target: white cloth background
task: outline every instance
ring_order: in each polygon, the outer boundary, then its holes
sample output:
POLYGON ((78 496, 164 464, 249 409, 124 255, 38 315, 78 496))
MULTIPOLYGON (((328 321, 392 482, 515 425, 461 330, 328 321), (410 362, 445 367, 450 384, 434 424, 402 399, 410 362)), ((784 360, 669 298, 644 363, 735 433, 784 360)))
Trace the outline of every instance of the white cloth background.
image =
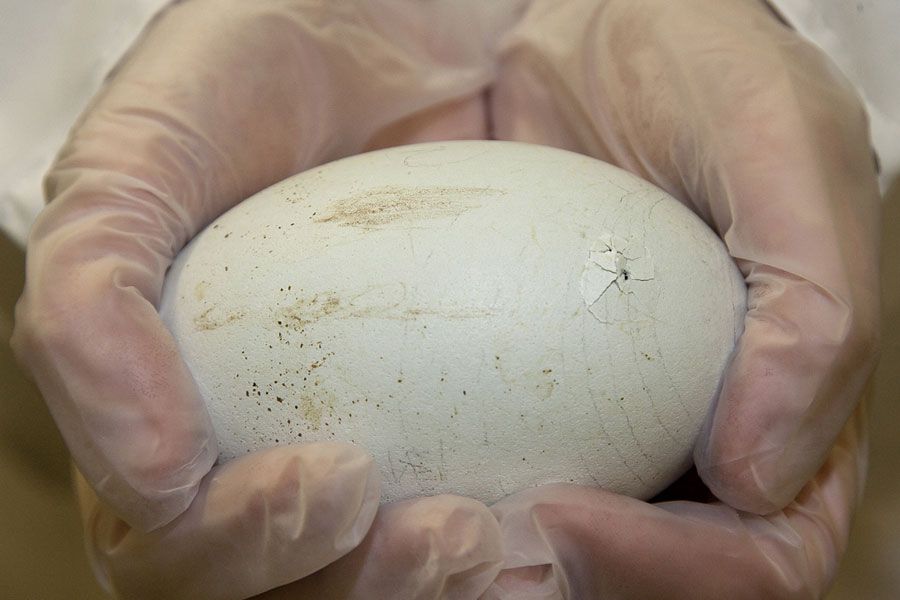
POLYGON ((878 154, 882 169, 880 182, 883 193, 900 174, 900 0, 769 0, 771 4, 792 27, 822 48, 857 87, 866 104, 870 118, 873 146, 878 154))
MULTIPOLYGON (((76 118, 100 85, 104 77, 154 13, 169 0, 0 0, 0 226, 13 240, 24 245, 29 226, 43 205, 41 181, 76 118)), ((900 172, 900 39, 895 31, 900 22, 900 3, 895 0, 770 0, 772 4, 793 27, 823 48, 860 90, 871 115, 873 144, 881 159, 883 191, 900 172)))
POLYGON ((43 205, 41 182, 55 155, 64 142, 70 127, 101 84, 104 77, 133 41, 145 23, 167 0, 0 0, 0 226, 15 241, 23 245, 28 228, 43 205))

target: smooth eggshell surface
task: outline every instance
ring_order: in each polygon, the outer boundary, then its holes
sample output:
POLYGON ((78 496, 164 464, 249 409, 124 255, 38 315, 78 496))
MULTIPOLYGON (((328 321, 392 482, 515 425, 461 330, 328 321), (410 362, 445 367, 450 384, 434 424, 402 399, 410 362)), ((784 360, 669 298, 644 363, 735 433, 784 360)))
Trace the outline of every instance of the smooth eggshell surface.
POLYGON ((527 487, 555 481, 594 485, 644 499, 663 489, 690 466, 692 448, 744 319, 746 289, 722 242, 691 211, 659 189, 622 170, 582 155, 540 146, 503 142, 449 142, 397 147, 340 160, 291 177, 247 199, 204 230, 180 254, 167 276, 161 310, 209 406, 223 460, 272 445, 328 440, 353 442, 370 451, 381 469, 383 501, 449 492, 490 502, 527 487))

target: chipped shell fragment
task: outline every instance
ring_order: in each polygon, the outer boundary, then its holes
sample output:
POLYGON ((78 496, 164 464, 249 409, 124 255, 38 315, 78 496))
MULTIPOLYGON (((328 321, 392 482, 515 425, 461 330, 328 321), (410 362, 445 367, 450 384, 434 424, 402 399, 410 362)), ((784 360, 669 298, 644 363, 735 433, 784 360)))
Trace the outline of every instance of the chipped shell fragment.
POLYGON ((616 167, 571 152, 520 143, 474 141, 408 145, 351 157, 301 173, 260 192, 219 218, 183 250, 168 273, 160 311, 206 399, 216 429, 222 461, 275 444, 336 440, 356 443, 370 452, 381 469, 383 501, 452 492, 489 502, 526 487, 555 482, 595 485, 644 499, 662 490, 689 467, 693 445, 742 326, 747 289, 720 239, 693 213, 658 188, 616 167))

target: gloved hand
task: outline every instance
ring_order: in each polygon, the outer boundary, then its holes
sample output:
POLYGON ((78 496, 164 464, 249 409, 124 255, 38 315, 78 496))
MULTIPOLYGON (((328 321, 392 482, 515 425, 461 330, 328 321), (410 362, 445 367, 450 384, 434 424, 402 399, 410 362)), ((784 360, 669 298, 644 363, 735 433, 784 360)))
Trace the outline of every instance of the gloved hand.
POLYGON ((17 309, 14 348, 37 382, 88 486, 80 485, 89 551, 102 584, 123 598, 245 598, 311 574, 347 555, 305 586, 322 598, 330 588, 362 597, 471 596, 486 588, 500 568, 499 527, 485 506, 462 498, 440 497, 392 506, 376 517, 380 487, 371 460, 353 446, 333 444, 278 448, 215 467, 216 440, 201 397, 156 311, 164 275, 174 256, 197 231, 236 202, 297 171, 379 145, 452 137, 486 137, 486 121, 481 91, 492 77, 486 28, 498 25, 489 18, 466 24, 467 14, 445 4, 424 6, 412 13, 407 2, 326 3, 274 0, 194 0, 175 4, 156 18, 80 119, 45 182, 49 205, 33 227, 28 244, 26 289, 17 309))
POLYGON ((153 28, 84 118, 48 181, 53 203, 33 233, 29 251, 29 283, 20 313, 16 347, 34 371, 81 468, 108 505, 83 495, 97 564, 126 595, 240 597, 294 579, 323 566, 360 541, 368 501, 342 508, 346 488, 365 498, 366 461, 344 447, 287 448, 227 465, 209 475, 185 513, 214 454, 201 404, 153 311, 164 269, 185 240, 230 204, 291 172, 369 147, 451 137, 484 138, 492 121, 495 137, 568 147, 620 164, 659 184, 698 210, 722 235, 749 280, 751 299, 745 334, 697 453, 701 473, 716 493, 738 507, 764 512, 782 507, 818 469, 818 474, 792 505, 763 519, 720 505, 680 503, 659 507, 585 488, 550 487, 519 494, 493 507, 501 528, 474 502, 443 497, 383 509, 362 544, 314 576, 272 592, 272 597, 378 597, 471 597, 487 587, 499 568, 502 530, 507 569, 486 597, 556 597, 561 589, 571 597, 668 595, 808 591, 815 594, 826 585, 842 547, 866 462, 859 422, 851 422, 823 465, 871 367, 877 315, 875 232, 877 199, 860 104, 817 54, 777 24, 761 5, 748 1, 536 3, 504 42, 501 69, 486 112, 477 90, 491 79, 490 41, 510 20, 473 18, 456 28, 434 3, 395 13, 400 4, 318 8, 297 2, 236 3, 195 0, 173 7, 153 28), (328 506, 335 514, 312 527, 304 516, 315 506, 328 506), (319 457, 302 453, 327 453, 340 468, 316 470, 319 457), (113 330, 130 342, 107 348, 113 330), (242 502, 222 502, 248 486, 242 502), (227 548, 219 565, 208 557, 227 548), (719 566, 723 578, 706 577, 719 566), (127 452, 132 438, 141 451, 127 452))
POLYGON ((745 328, 723 380, 721 394, 695 447, 695 461, 701 478, 723 503, 676 502, 650 505, 596 490, 559 486, 526 491, 492 507, 504 533, 506 569, 486 596, 492 598, 620 598, 734 598, 819 597, 827 589, 846 544, 850 520, 864 480, 866 457, 863 415, 852 416, 875 363, 879 309, 878 248, 879 197, 865 114, 857 96, 821 53, 790 31, 759 0, 575 0, 565 3, 537 0, 503 43, 500 75, 491 98, 496 137, 560 146, 614 162, 659 185, 691 207, 719 233, 747 280, 749 295, 745 328))

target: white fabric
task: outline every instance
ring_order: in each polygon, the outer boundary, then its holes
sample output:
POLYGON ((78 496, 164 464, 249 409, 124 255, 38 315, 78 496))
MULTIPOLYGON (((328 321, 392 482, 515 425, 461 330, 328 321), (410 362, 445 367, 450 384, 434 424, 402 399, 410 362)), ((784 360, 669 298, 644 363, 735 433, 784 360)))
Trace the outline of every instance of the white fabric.
POLYGON ((149 19, 167 0, 0 0, 0 148, 0 227, 14 240, 23 245, 28 229, 43 205, 41 182, 57 151, 64 143, 68 130, 100 85, 103 79, 149 19))
POLYGON ((881 169, 880 184, 883 193, 900 174, 900 81, 900 36, 897 32, 900 21, 900 2, 894 0, 769 0, 771 4, 793 28, 823 49, 856 86, 864 100, 869 114, 873 145, 879 157, 881 169))
MULTIPOLYGON (((0 0, 0 183, 0 227, 15 241, 24 245, 29 226, 43 205, 41 181, 70 127, 106 75, 152 15, 169 0, 0 0)), ((900 172, 900 70, 895 62, 900 55, 900 37, 895 34, 900 18, 900 3, 893 0, 864 0, 853 2, 838 0, 769 0, 775 9, 797 30, 822 47, 859 88, 870 114, 873 144, 880 158, 882 192, 900 172)))

